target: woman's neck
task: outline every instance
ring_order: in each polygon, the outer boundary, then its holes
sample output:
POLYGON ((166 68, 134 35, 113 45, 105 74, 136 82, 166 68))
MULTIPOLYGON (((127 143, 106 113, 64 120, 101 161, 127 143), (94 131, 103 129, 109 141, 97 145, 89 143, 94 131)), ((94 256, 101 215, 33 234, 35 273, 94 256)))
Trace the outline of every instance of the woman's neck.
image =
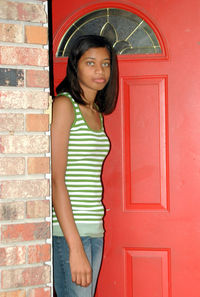
POLYGON ((94 108, 95 110, 95 105, 94 101, 95 103, 96 93, 98 92, 89 92, 85 93, 84 91, 84 94, 83 99, 86 104, 87 107, 93 110, 94 108))

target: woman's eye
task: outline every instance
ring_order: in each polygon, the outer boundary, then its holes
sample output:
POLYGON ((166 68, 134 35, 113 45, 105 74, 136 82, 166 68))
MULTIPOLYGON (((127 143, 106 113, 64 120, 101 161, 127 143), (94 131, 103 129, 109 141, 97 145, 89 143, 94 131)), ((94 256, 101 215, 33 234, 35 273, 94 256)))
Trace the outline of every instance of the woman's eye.
POLYGON ((92 66, 94 65, 94 62, 92 61, 87 61, 87 65, 92 66))
POLYGON ((110 63, 108 62, 106 62, 102 64, 104 65, 102 66, 106 67, 110 67, 110 63))

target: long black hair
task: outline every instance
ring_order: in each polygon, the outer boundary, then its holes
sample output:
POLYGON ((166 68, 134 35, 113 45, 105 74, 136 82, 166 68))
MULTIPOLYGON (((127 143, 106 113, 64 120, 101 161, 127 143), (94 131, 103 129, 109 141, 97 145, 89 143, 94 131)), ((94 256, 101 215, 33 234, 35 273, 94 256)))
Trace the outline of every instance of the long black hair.
POLYGON ((56 90, 57 94, 64 92, 69 92, 74 99, 77 103, 85 105, 85 101, 82 99, 83 91, 80 86, 77 76, 78 68, 78 61, 87 50, 91 48, 106 48, 109 52, 111 64, 110 75, 109 81, 106 85, 102 90, 98 91, 95 99, 95 103, 98 107, 99 112, 106 114, 111 113, 114 109, 116 104, 118 92, 118 72, 117 59, 116 54, 111 45, 109 41, 104 37, 97 35, 83 35, 76 39, 73 45, 72 45, 68 60, 67 71, 66 77, 64 79, 57 87, 56 90))

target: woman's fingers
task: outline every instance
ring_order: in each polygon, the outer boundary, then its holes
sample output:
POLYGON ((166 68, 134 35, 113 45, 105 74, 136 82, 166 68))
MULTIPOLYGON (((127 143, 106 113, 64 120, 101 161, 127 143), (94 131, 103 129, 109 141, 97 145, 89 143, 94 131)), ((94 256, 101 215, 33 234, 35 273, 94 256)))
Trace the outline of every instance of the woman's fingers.
POLYGON ((92 281, 92 269, 90 272, 86 274, 86 281, 87 287, 92 281))
POLYGON ((76 281, 75 281, 77 285, 81 285, 80 286, 82 285, 82 278, 85 278, 81 276, 82 275, 78 273, 76 277, 76 281))
POLYGON ((72 281, 76 283, 76 284, 80 286, 85 287, 89 286, 92 280, 92 273, 90 272, 86 272, 88 273, 73 273, 72 276, 72 281))

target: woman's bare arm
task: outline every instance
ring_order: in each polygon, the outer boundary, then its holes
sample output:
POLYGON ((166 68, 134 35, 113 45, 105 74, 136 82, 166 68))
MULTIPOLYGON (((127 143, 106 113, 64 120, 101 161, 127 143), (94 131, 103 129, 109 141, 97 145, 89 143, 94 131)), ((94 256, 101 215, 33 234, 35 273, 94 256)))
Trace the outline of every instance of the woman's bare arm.
POLYGON ((67 159, 67 154, 70 129, 74 119, 74 113, 72 103, 64 96, 58 96, 53 103, 53 119, 51 128, 52 158, 52 183, 53 205, 59 222, 65 238, 68 244, 70 252, 70 265, 72 277, 72 281, 81 286, 88 286, 91 282, 92 275, 91 268, 84 250, 73 216, 71 205, 66 187, 64 178, 65 174, 67 159))

